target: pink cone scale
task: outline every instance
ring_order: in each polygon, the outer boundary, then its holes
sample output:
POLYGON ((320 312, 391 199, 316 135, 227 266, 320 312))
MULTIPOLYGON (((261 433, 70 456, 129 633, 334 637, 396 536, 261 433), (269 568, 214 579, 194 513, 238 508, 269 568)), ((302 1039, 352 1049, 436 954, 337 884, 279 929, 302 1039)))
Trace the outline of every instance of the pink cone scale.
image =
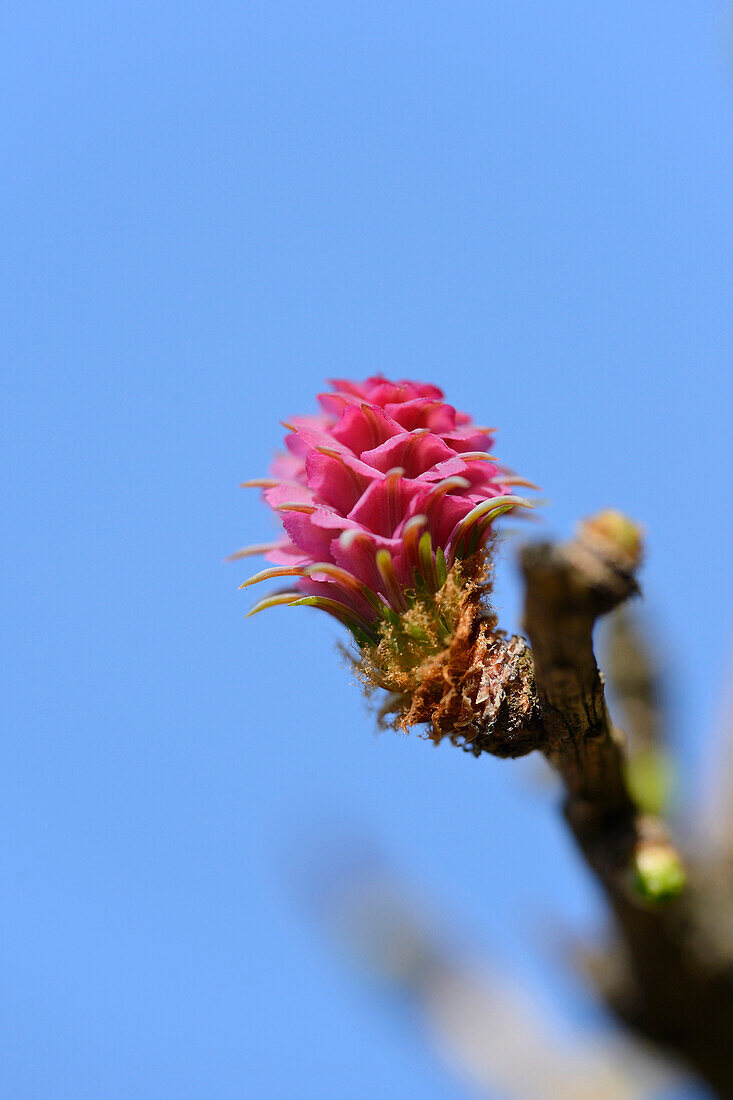
POLYGON ((418 599, 429 599, 441 589, 454 566, 486 546, 497 518, 512 509, 532 506, 511 491, 515 485, 531 485, 501 469, 490 452, 493 442, 491 430, 474 424, 470 416, 447 404, 439 387, 414 381, 391 381, 377 375, 361 383, 332 379, 330 391, 319 395, 320 415, 296 417, 285 423, 287 451, 274 459, 269 476, 243 484, 262 488, 267 504, 278 513, 284 531, 280 541, 243 549, 235 557, 263 552, 272 567, 259 572, 241 587, 268 580, 287 578, 287 588, 257 602, 249 614, 281 604, 314 606, 328 612, 349 627, 360 645, 378 642, 381 624, 394 623, 418 599))

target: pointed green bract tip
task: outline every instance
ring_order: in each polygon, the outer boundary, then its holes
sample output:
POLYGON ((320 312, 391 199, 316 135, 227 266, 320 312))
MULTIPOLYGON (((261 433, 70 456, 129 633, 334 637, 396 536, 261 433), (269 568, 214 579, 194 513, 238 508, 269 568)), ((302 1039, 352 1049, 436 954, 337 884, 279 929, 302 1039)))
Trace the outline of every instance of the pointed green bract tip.
POLYGON ((673 849, 664 844, 644 845, 636 854, 634 861, 634 885, 637 892, 647 901, 654 903, 661 903, 670 901, 677 897, 686 886, 687 878, 679 856, 673 849))

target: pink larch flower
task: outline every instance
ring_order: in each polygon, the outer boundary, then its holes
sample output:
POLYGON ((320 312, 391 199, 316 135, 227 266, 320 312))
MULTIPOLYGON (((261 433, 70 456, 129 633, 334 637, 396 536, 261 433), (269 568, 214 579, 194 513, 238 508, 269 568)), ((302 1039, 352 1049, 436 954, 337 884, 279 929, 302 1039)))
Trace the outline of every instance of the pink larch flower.
POLYGON ((362 648, 379 645, 387 631, 399 629, 402 642, 395 643, 408 664, 447 646, 458 619, 439 603, 450 577, 460 589, 461 563, 474 558, 491 537, 495 518, 528 502, 510 493, 514 485, 530 485, 499 468, 490 452, 492 430, 475 425, 469 416, 446 403, 438 387, 413 381, 392 382, 378 375, 361 383, 333 379, 331 391, 318 396, 321 414, 290 419, 286 441, 287 452, 274 459, 270 477, 244 483, 263 487, 265 500, 280 515, 285 533, 279 542, 245 549, 237 556, 260 552, 274 565, 248 580, 243 587, 268 579, 293 578, 290 588, 258 601, 249 614, 278 604, 309 605, 323 609, 347 625, 362 648), (428 603, 435 609, 430 624, 414 612, 428 603), (419 653, 411 656, 407 651, 417 645, 419 653))

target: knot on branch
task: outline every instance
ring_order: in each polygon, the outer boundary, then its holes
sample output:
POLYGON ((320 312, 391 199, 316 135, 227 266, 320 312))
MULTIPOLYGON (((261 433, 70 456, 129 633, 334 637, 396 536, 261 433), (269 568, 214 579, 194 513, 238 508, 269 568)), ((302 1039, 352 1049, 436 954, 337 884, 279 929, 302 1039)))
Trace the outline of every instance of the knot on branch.
POLYGON ((564 544, 538 543, 525 547, 521 556, 521 565, 527 584, 527 619, 553 618, 566 624, 577 618, 584 620, 584 626, 640 592, 635 575, 641 561, 642 552, 640 528, 618 512, 607 510, 579 524, 576 539, 564 544))
POLYGON ((567 546, 568 559, 576 572, 576 581, 594 603, 596 614, 602 614, 640 592, 635 577, 642 558, 642 529, 618 511, 607 510, 579 524, 576 539, 567 546))

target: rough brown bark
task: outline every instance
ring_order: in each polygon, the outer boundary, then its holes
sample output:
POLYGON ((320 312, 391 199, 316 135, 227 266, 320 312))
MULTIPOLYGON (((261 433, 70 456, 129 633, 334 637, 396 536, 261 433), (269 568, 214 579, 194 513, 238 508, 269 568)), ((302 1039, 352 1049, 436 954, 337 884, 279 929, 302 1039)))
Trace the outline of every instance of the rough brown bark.
POLYGON ((639 813, 625 784, 623 736, 612 725, 593 649, 592 634, 595 620, 637 591, 634 575, 638 557, 628 539, 630 528, 603 523, 586 525, 576 540, 562 545, 543 543, 525 547, 520 560, 526 588, 524 623, 534 656, 534 675, 544 734, 537 744, 561 776, 566 790, 565 814, 585 859, 604 888, 616 919, 619 946, 607 968, 606 997, 614 1009, 629 1025, 661 1044, 694 1068, 724 1098, 733 1098, 733 876, 730 865, 690 868, 688 884, 671 900, 651 902, 641 889, 639 876, 649 859, 674 866, 676 855, 662 823, 639 813))

